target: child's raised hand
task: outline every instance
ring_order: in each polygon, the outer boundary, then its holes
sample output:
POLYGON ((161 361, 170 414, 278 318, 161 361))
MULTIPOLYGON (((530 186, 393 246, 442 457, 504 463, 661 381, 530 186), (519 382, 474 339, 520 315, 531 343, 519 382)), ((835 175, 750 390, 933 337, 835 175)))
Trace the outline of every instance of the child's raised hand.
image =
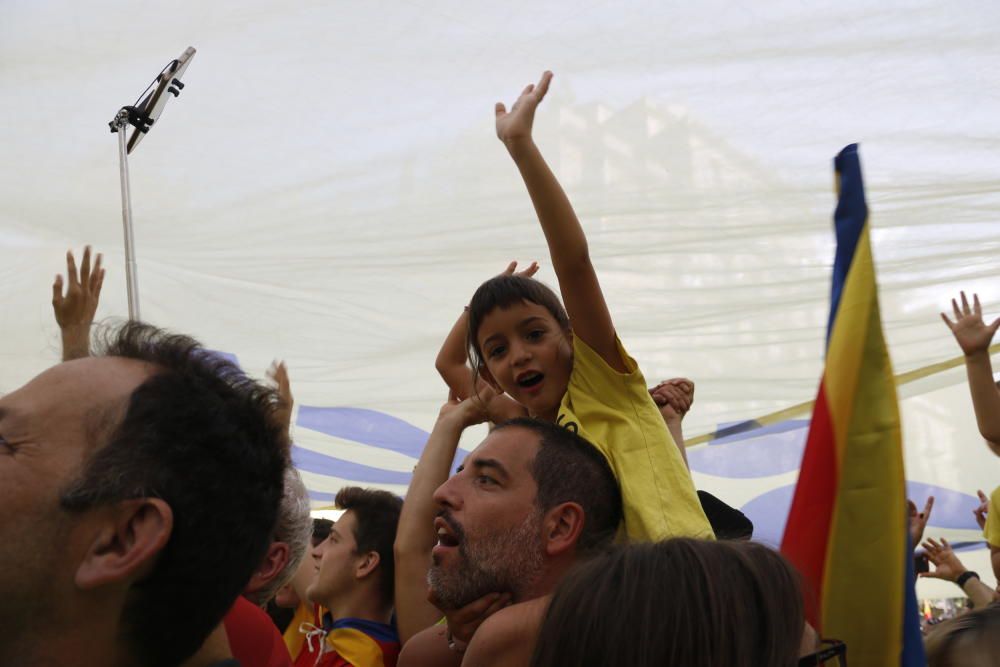
POLYGON ((538 263, 533 261, 527 268, 520 271, 516 271, 517 265, 517 261, 512 261, 502 273, 501 275, 505 275, 529 278, 533 277, 539 269, 538 263))
POLYGON ((495 107, 497 136, 503 143, 509 147, 523 141, 530 141, 535 110, 546 94, 553 75, 550 71, 545 71, 537 84, 528 84, 508 112, 503 102, 498 102, 495 107))
POLYGON ((990 343, 1000 324, 1000 317, 988 325, 984 323, 981 306, 977 294, 973 294, 973 304, 971 308, 964 292, 961 292, 961 309, 955 299, 951 299, 956 320, 952 322, 945 313, 941 313, 941 317, 952 332, 965 355, 970 356, 988 350, 990 343))

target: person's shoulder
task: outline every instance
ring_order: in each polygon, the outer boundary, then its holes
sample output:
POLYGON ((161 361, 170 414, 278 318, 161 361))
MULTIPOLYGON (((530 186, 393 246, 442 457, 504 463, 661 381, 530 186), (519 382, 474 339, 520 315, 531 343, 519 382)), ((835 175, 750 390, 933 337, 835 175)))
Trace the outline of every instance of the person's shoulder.
POLYGON ((629 355, 621 341, 616 334, 615 341, 618 354, 627 371, 623 373, 612 368, 604 358, 585 341, 578 336, 574 336, 572 343, 574 358, 574 372, 584 372, 620 378, 627 378, 634 375, 638 369, 638 365, 633 358, 629 355))
POLYGON ((486 619, 476 631, 470 642, 463 665, 514 664, 512 652, 522 653, 526 651, 524 663, 529 659, 534 647, 534 638, 542 621, 550 600, 550 595, 515 604, 500 610, 486 619))
POLYGON ((1000 509, 1000 486, 997 486, 992 492, 990 496, 990 502, 991 510, 996 509, 1000 509))

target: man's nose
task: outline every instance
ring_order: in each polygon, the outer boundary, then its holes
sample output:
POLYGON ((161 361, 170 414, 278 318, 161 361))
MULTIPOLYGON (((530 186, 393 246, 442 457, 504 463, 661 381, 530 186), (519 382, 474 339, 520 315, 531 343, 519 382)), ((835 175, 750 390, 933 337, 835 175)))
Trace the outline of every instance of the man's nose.
POLYGON ((439 507, 455 510, 460 508, 462 504, 462 500, 461 495, 458 491, 456 481, 458 474, 447 480, 436 489, 433 495, 433 499, 439 507))

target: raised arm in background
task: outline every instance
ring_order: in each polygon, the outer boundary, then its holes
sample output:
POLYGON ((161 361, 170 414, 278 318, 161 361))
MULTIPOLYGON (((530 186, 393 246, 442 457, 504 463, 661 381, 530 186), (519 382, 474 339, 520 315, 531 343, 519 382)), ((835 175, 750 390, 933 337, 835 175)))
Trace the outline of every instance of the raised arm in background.
POLYGON ((970 599, 974 608, 981 608, 1000 599, 996 591, 985 584, 980 580, 977 574, 968 575, 968 570, 954 552, 947 540, 942 538, 939 542, 929 537, 922 545, 926 551, 929 560, 936 568, 932 571, 918 574, 923 578, 936 578, 950 581, 961 587, 963 591, 970 599), (962 583, 958 584, 961 577, 962 583))
POLYGON ((978 295, 974 294, 971 309, 965 293, 961 291, 961 309, 956 299, 952 300, 955 322, 951 321, 945 313, 941 313, 941 317, 954 335, 964 354, 969 386, 979 429, 993 451, 1000 456, 1000 390, 994 382, 989 350, 990 344, 1000 324, 1000 317, 987 325, 984 321, 978 295))
POLYGON ((102 267, 102 254, 97 254, 92 268, 91 265, 91 248, 88 244, 84 250, 81 266, 78 272, 72 251, 66 251, 67 275, 64 294, 64 278, 57 273, 52 288, 53 293, 52 302, 55 318, 61 330, 62 348, 62 360, 66 361, 86 357, 90 355, 90 331, 96 312, 104 279, 105 271, 102 267))
POLYGON ((687 459, 682 427, 682 420, 693 404, 695 386, 692 380, 684 378, 674 378, 662 382, 649 390, 651 395, 659 410, 684 461, 685 465, 689 467, 687 459))
POLYGON ((503 103, 497 103, 495 108, 497 136, 504 144, 519 170, 533 204, 548 246, 553 267, 557 276, 564 305, 569 316, 574 334, 599 354, 610 367, 620 372, 626 372, 627 368, 617 349, 615 328, 590 257, 588 245, 583 229, 568 198, 532 138, 532 127, 536 108, 547 93, 553 73, 545 71, 538 84, 528 85, 508 112, 503 103))

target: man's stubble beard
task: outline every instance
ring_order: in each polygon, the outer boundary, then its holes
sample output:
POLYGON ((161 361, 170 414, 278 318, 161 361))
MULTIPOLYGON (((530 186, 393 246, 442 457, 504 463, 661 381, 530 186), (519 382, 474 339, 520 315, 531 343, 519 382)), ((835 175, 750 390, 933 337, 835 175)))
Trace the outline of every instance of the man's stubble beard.
POLYGON ((540 576, 544 567, 544 557, 540 540, 540 529, 541 517, 533 512, 520 524, 509 529, 486 535, 474 540, 463 539, 458 547, 459 563, 454 569, 446 569, 434 564, 428 572, 428 582, 435 595, 437 604, 444 609, 458 609, 490 593, 511 593, 513 600, 519 601, 540 576))

